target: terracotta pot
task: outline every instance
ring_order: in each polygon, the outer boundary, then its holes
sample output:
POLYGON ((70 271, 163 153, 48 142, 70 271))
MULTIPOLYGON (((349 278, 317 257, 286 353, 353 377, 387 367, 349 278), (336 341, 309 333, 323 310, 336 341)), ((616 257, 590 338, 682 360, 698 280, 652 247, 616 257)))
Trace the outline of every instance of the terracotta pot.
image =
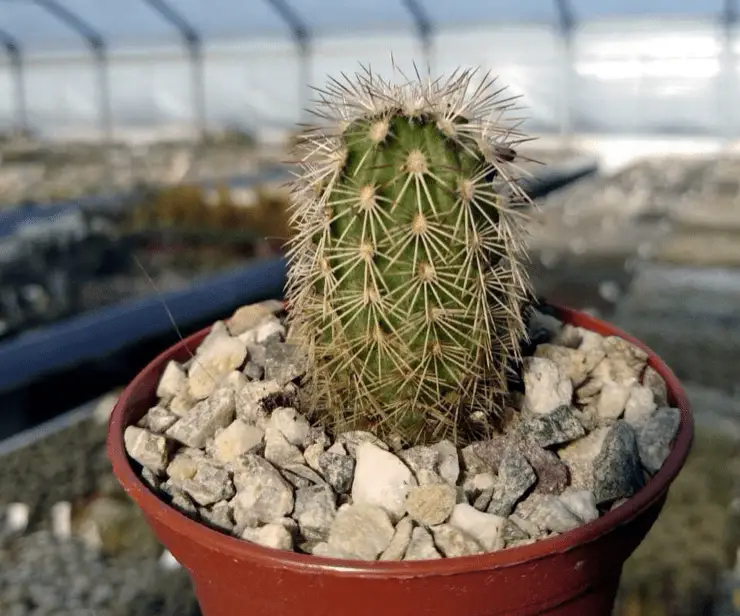
MULTIPOLYGON (((524 616, 543 614, 554 616, 607 616, 611 613, 623 563, 645 537, 663 506, 669 486, 685 462, 692 443, 693 427, 687 398, 669 368, 650 350, 649 364, 666 380, 671 404, 681 409, 681 424, 671 452, 662 469, 630 500, 597 520, 565 534, 530 545, 482 555, 420 562, 366 562, 333 560, 264 548, 214 531, 190 519, 164 503, 140 480, 124 450, 123 437, 124 428, 140 419, 154 401, 157 381, 168 360, 185 361, 207 332, 203 330, 161 354, 140 373, 121 395, 109 422, 108 449, 115 474, 130 496, 138 503, 162 543, 191 574, 204 616, 485 616, 524 616)), ((559 309, 562 320, 603 334, 620 336, 644 348, 640 343, 607 323, 569 309, 559 309)))

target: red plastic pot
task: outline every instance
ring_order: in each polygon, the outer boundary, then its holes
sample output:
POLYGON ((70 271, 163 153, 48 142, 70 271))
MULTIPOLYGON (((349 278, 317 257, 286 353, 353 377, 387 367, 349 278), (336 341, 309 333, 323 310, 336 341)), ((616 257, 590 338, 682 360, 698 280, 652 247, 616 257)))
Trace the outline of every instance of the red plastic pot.
POLYGON ((138 503, 159 539, 191 574, 203 616, 527 616, 539 614, 554 616, 607 616, 611 613, 624 562, 644 538, 662 509, 669 487, 683 465, 691 447, 693 427, 688 401, 675 376, 653 352, 616 328, 589 315, 562 308, 559 315, 566 322, 603 334, 621 336, 649 352, 649 364, 666 380, 671 404, 681 409, 681 425, 665 465, 640 492, 619 507, 595 521, 570 532, 526 546, 483 555, 418 562, 369 562, 333 560, 269 549, 224 535, 192 520, 165 504, 139 479, 123 447, 124 428, 138 420, 154 402, 158 379, 169 359, 185 361, 208 331, 201 331, 156 357, 126 388, 113 411, 109 424, 108 449, 114 472, 126 491, 138 503))

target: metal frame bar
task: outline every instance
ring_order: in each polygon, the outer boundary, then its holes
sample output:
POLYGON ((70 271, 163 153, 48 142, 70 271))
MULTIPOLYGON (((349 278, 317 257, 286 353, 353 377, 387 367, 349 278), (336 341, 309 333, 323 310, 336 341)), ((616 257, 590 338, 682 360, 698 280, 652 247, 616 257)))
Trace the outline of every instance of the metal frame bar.
POLYGON ((55 0, 32 0, 32 2, 46 11, 81 36, 90 49, 94 59, 97 70, 97 83, 100 127, 102 132, 106 155, 105 156, 107 181, 110 188, 113 184, 113 177, 110 156, 110 147, 113 141, 113 124, 109 77, 108 54, 107 46, 103 36, 97 30, 76 14, 55 0))
POLYGON ((21 134, 26 134, 29 130, 27 103, 25 85, 25 79, 24 66, 20 42, 13 36, 0 28, 0 43, 5 49, 8 56, 11 68, 14 87, 15 118, 16 130, 21 134))
POLYGON ((573 82, 575 58, 573 43, 574 33, 577 22, 570 0, 553 0, 557 11, 557 27, 562 43, 562 83, 561 98, 562 104, 560 124, 561 135, 566 142, 574 131, 573 120, 574 113, 573 104, 573 82))
POLYGON ((191 75, 191 88, 194 116, 198 134, 201 139, 205 139, 207 132, 207 113, 205 75, 205 67, 202 37, 193 25, 181 14, 176 10, 165 0, 142 0, 164 19, 178 30, 181 35, 190 57, 191 75))
POLYGON ((297 47, 299 64, 298 95, 298 104, 302 114, 306 114, 309 100, 309 90, 312 77, 312 52, 311 47, 312 35, 307 24, 295 9, 290 6, 286 0, 265 0, 288 26, 297 47))
POLYGON ((724 75, 724 87, 720 88, 719 112, 724 121, 724 133, 729 141, 736 136, 738 128, 733 121, 733 110, 735 97, 738 92, 738 87, 736 59, 733 48, 734 29, 740 20, 740 8, 737 0, 724 0, 720 16, 723 38, 720 62, 722 71, 724 75))
POLYGON ((427 12, 419 0, 401 0, 402 5, 404 6, 412 17, 421 43, 423 53, 429 72, 432 70, 433 58, 433 38, 434 28, 433 23, 427 12))

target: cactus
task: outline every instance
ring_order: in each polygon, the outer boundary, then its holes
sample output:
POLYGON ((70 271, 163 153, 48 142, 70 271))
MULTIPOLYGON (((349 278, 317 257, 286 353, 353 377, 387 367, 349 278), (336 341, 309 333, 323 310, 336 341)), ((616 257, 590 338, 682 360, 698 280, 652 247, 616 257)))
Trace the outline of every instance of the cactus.
POLYGON ((286 290, 292 336, 307 351, 308 371, 305 384, 312 413, 334 430, 368 429, 394 443, 404 445, 448 438, 459 444, 491 429, 502 410, 508 373, 520 356, 520 344, 526 334, 522 308, 530 286, 524 269, 523 206, 529 202, 516 182, 514 146, 526 140, 506 118, 516 99, 503 97, 488 74, 475 86, 475 71, 456 72, 446 81, 419 77, 394 85, 366 70, 352 78, 330 82, 315 113, 328 122, 329 127, 309 127, 303 134, 291 204, 294 233, 288 247, 289 272, 286 290))

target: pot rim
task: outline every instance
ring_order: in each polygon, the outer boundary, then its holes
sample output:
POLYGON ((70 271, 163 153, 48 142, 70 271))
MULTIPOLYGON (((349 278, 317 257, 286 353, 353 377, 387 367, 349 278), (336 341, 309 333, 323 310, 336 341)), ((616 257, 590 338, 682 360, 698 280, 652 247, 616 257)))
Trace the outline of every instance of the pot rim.
POLYGON ((478 555, 416 561, 368 561, 328 558, 268 548, 222 533, 188 517, 166 503, 145 485, 134 470, 125 449, 123 435, 126 426, 123 421, 124 412, 136 399, 136 393, 145 377, 154 370, 161 370, 167 357, 176 348, 195 348, 210 327, 205 328, 159 354, 134 378, 121 394, 110 416, 107 440, 108 455, 115 474, 127 493, 147 515, 192 541, 232 557, 235 563, 246 561, 259 561, 261 565, 329 574, 369 577, 409 577, 454 575, 483 570, 492 570, 544 559, 556 554, 564 553, 597 540, 615 528, 628 524, 662 498, 683 466, 690 450, 693 438, 693 420, 688 399, 677 378, 666 364, 643 343, 605 321, 582 312, 558 305, 548 304, 562 321, 605 335, 618 336, 648 352, 648 364, 655 369, 666 382, 670 404, 680 410, 680 424, 670 452, 662 467, 642 489, 619 506, 594 521, 562 534, 526 545, 478 555))

